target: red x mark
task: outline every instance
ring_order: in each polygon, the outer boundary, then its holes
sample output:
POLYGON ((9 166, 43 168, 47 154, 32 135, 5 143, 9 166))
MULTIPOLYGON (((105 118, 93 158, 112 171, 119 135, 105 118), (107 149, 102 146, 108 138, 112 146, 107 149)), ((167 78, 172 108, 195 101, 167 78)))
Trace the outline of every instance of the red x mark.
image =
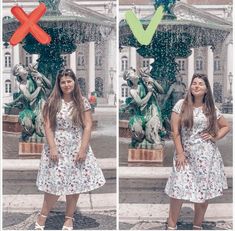
POLYGON ((51 40, 51 38, 42 28, 37 25, 37 23, 41 17, 45 14, 46 10, 46 7, 44 3, 40 3, 40 5, 36 8, 28 15, 26 14, 22 8, 18 6, 14 6, 11 10, 12 14, 19 20, 21 24, 17 30, 15 31, 10 40, 10 44, 14 46, 20 42, 25 38, 28 33, 31 33, 36 39, 39 43, 45 44, 49 44, 51 40))

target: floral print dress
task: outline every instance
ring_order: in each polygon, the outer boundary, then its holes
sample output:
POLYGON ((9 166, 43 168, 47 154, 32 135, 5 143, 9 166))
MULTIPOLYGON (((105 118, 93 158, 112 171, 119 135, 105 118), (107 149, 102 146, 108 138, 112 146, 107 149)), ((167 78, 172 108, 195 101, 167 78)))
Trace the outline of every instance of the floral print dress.
MULTIPOLYGON (((227 189, 227 180, 224 171, 224 167, 222 159, 216 143, 209 140, 207 142, 200 137, 200 133, 204 131, 207 127, 207 119, 203 112, 202 107, 199 108, 194 108, 193 113, 193 119, 194 123, 192 129, 188 131, 183 127, 181 130, 181 135, 182 143, 188 162, 184 170, 182 168, 177 171, 176 166, 176 153, 174 153, 173 165, 173 169, 166 185, 165 190, 167 195, 173 198, 187 200, 196 203, 202 203, 209 199, 219 196, 223 194, 223 189, 227 189)), ((177 113, 180 113, 183 102, 183 100, 179 100, 172 110, 177 113)), ((218 109, 216 107, 217 120, 222 116, 218 109)))
MULTIPOLYGON (((61 109, 56 116, 56 127, 54 137, 57 148, 59 158, 59 162, 53 162, 50 158, 49 144, 45 143, 41 156, 41 160, 36 183, 39 190, 56 195, 68 195, 82 193, 90 191, 105 185, 105 180, 102 171, 98 165, 90 146, 88 147, 85 161, 80 162, 76 165, 74 160, 81 143, 83 130, 81 126, 74 126, 72 122, 71 113, 73 102, 66 102, 62 99, 61 109)), ((87 99, 83 97, 84 107, 85 111, 92 109, 87 99)))

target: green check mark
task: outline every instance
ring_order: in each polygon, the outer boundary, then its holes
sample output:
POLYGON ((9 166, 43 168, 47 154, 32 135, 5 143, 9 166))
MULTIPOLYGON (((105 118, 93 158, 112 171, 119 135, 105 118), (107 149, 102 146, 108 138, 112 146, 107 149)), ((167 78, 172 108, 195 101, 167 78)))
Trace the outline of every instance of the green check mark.
POLYGON ((163 11, 163 7, 161 6, 159 7, 158 7, 147 28, 146 27, 146 31, 143 27, 140 21, 136 16, 135 13, 130 10, 126 12, 125 17, 126 20, 133 34, 138 41, 141 45, 149 45, 161 20, 164 14, 163 11))

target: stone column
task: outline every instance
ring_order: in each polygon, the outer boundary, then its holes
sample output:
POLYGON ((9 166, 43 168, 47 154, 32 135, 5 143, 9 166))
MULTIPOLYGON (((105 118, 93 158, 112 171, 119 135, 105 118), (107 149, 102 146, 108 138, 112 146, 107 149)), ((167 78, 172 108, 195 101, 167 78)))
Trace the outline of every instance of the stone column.
POLYGON ((32 57, 32 63, 33 65, 37 63, 37 58, 38 60, 39 56, 38 54, 33 54, 32 57))
POLYGON ((137 56, 136 48, 132 47, 130 47, 130 67, 131 67, 136 69, 137 67, 136 57, 137 59, 136 55, 137 56))
POLYGON ((89 42, 89 63, 88 61, 89 66, 87 67, 89 67, 88 72, 88 82, 89 80, 88 89, 88 96, 90 96, 91 92, 95 91, 95 42, 89 42))
POLYGON ((105 43, 106 43, 106 52, 107 56, 105 57, 107 64, 107 70, 106 68, 107 74, 107 83, 106 87, 108 103, 110 105, 114 105, 114 101, 115 95, 117 91, 117 85, 116 66, 116 40, 115 31, 112 31, 110 35, 105 39, 107 39, 105 43))
MULTIPOLYGON (((13 45, 12 52, 12 68, 17 64, 21 63, 20 62, 20 48, 19 44, 14 46, 13 45)), ((17 82, 14 76, 13 77, 14 80, 12 82, 12 92, 18 92, 19 90, 17 82)))
POLYGON ((195 68, 194 63, 194 49, 192 48, 191 50, 192 52, 190 56, 188 58, 188 77, 187 82, 188 88, 191 82, 192 77, 194 73, 195 68))
POLYGON ((225 83, 226 81, 227 85, 228 92, 230 92, 230 87, 229 78, 228 80, 229 73, 232 73, 233 75, 233 44, 232 39, 228 42, 227 47, 227 73, 225 83))
POLYGON ((213 94, 213 90, 214 76, 214 61, 213 52, 210 46, 208 46, 207 49, 207 74, 209 82, 211 87, 212 92, 213 94))
POLYGON ((77 67, 76 60, 76 51, 71 54, 70 55, 70 67, 73 71, 75 74, 76 76, 76 65, 77 67))
POLYGON ((12 54, 13 60, 12 64, 13 66, 20 63, 20 48, 19 44, 14 46, 13 45, 12 54))

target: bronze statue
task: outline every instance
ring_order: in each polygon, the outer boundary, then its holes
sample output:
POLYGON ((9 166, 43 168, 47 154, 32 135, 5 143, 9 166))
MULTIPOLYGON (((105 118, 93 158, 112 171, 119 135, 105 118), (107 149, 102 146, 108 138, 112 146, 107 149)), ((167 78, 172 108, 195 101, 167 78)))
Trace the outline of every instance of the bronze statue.
POLYGON ((132 135, 132 141, 131 146, 134 148, 149 148, 147 149, 155 148, 161 144, 161 136, 164 131, 162 125, 161 114, 157 98, 158 93, 163 93, 162 87, 152 78, 150 74, 143 71, 144 70, 139 70, 139 76, 134 68, 132 68, 124 73, 123 79, 127 81, 127 83, 130 88, 130 92, 131 98, 127 99, 125 108, 128 109, 131 115, 129 122, 129 127, 131 131, 132 135))
POLYGON ((41 113, 46 99, 51 88, 51 84, 49 80, 42 74, 37 71, 36 66, 30 66, 26 68, 21 64, 16 64, 13 69, 13 75, 16 76, 17 80, 19 84, 19 89, 20 91, 17 98, 13 102, 5 104, 5 107, 12 108, 19 108, 23 110, 19 114, 19 121, 23 128, 22 137, 22 141, 32 141, 37 140, 44 136, 43 127, 43 122, 41 113))

